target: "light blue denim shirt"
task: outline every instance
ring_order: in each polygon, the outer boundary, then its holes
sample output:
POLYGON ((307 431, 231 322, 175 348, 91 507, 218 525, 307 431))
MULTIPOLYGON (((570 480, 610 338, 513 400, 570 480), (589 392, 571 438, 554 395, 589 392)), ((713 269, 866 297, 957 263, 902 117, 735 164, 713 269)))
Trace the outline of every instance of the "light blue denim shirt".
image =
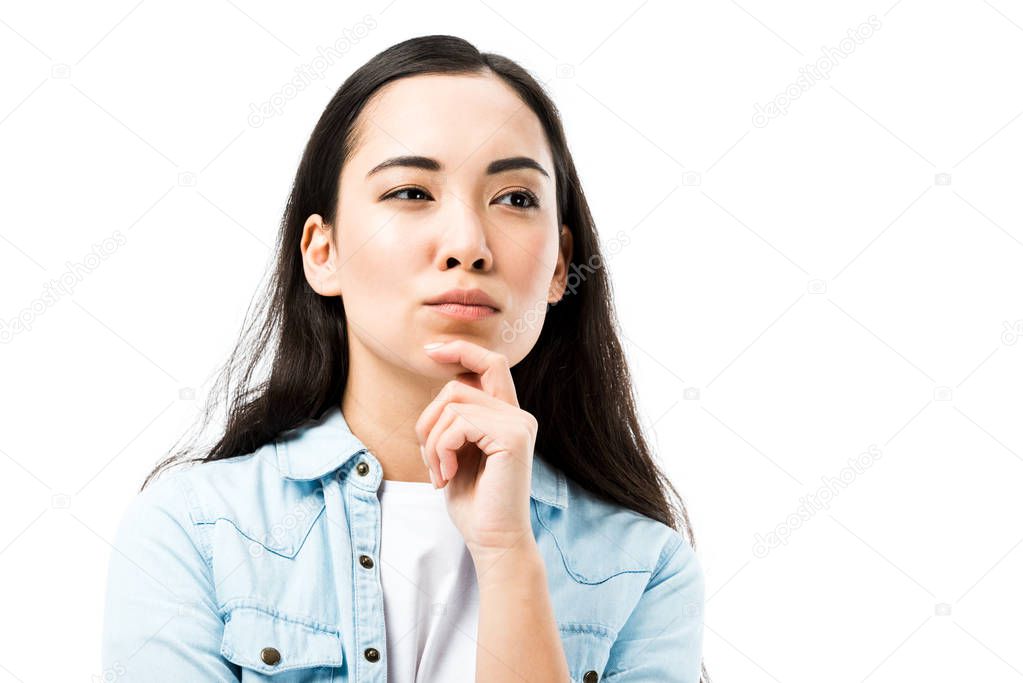
MULTIPOLYGON (((387 677, 384 608, 377 558, 380 541, 380 463, 349 429, 339 408, 334 407, 320 419, 289 431, 252 453, 166 472, 135 497, 120 521, 110 558, 102 642, 103 680, 157 681, 384 682, 387 677)), ((668 526, 630 510, 597 499, 534 452, 531 478, 531 526, 545 564, 549 593, 573 682, 696 683, 699 679, 703 632, 704 578, 700 562, 685 538, 668 526)))

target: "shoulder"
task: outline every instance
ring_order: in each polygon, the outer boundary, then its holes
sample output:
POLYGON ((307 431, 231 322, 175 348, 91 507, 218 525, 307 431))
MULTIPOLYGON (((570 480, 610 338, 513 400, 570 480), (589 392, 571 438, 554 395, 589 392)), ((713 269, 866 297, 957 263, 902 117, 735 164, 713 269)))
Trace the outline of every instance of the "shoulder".
POLYGON ((159 537, 169 542, 175 539, 191 540, 191 525, 182 484, 181 472, 169 472, 154 480, 143 489, 135 494, 122 513, 117 528, 117 547, 127 543, 142 543, 146 537, 159 537))
POLYGON ((293 555, 302 536, 323 509, 323 495, 319 483, 293 481, 283 478, 279 472, 275 444, 271 442, 250 453, 219 460, 181 464, 163 473, 138 494, 129 506, 121 525, 150 531, 171 520, 186 529, 205 555, 212 550, 208 538, 212 527, 221 520, 232 525, 251 540, 278 554, 293 555))

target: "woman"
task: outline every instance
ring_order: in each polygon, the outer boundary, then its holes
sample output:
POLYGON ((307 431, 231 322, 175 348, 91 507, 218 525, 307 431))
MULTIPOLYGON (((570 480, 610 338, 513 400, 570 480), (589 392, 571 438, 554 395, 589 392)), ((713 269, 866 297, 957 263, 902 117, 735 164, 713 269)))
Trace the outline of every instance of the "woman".
MULTIPOLYGON (((309 138, 285 212, 268 300, 241 382, 229 399, 226 430, 200 457, 170 456, 151 474, 121 522, 111 557, 103 641, 104 667, 119 679, 193 681, 650 681, 690 683, 701 679, 703 576, 682 501, 677 514, 666 492, 678 496, 653 460, 640 430, 594 227, 555 108, 536 81, 517 64, 450 36, 425 36, 402 42, 377 55, 342 84, 309 138), (270 368, 265 379, 252 380, 262 359, 270 368), (168 464, 197 463, 154 478, 168 464)), ((231 385, 235 355, 217 383, 231 385)))

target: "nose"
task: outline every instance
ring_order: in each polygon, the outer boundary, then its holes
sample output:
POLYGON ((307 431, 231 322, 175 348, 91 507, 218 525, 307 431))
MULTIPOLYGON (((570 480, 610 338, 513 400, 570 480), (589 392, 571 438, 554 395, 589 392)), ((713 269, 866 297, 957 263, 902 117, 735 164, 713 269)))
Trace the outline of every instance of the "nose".
POLYGON ((442 233, 437 253, 437 266, 443 270, 458 268, 488 271, 492 266, 492 254, 487 243, 486 226, 483 220, 473 208, 457 200, 452 202, 451 216, 448 220, 446 229, 442 233))

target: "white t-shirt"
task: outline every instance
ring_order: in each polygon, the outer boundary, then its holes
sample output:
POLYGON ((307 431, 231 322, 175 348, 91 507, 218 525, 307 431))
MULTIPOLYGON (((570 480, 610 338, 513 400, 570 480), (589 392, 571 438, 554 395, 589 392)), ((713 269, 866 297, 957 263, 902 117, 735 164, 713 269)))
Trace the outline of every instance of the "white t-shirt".
POLYGON ((475 683, 479 597, 474 564, 462 537, 448 515, 444 489, 434 489, 431 483, 382 480, 377 492, 381 505, 381 543, 379 564, 384 602, 387 651, 388 681, 395 683, 427 683, 438 681, 449 683, 475 683))

